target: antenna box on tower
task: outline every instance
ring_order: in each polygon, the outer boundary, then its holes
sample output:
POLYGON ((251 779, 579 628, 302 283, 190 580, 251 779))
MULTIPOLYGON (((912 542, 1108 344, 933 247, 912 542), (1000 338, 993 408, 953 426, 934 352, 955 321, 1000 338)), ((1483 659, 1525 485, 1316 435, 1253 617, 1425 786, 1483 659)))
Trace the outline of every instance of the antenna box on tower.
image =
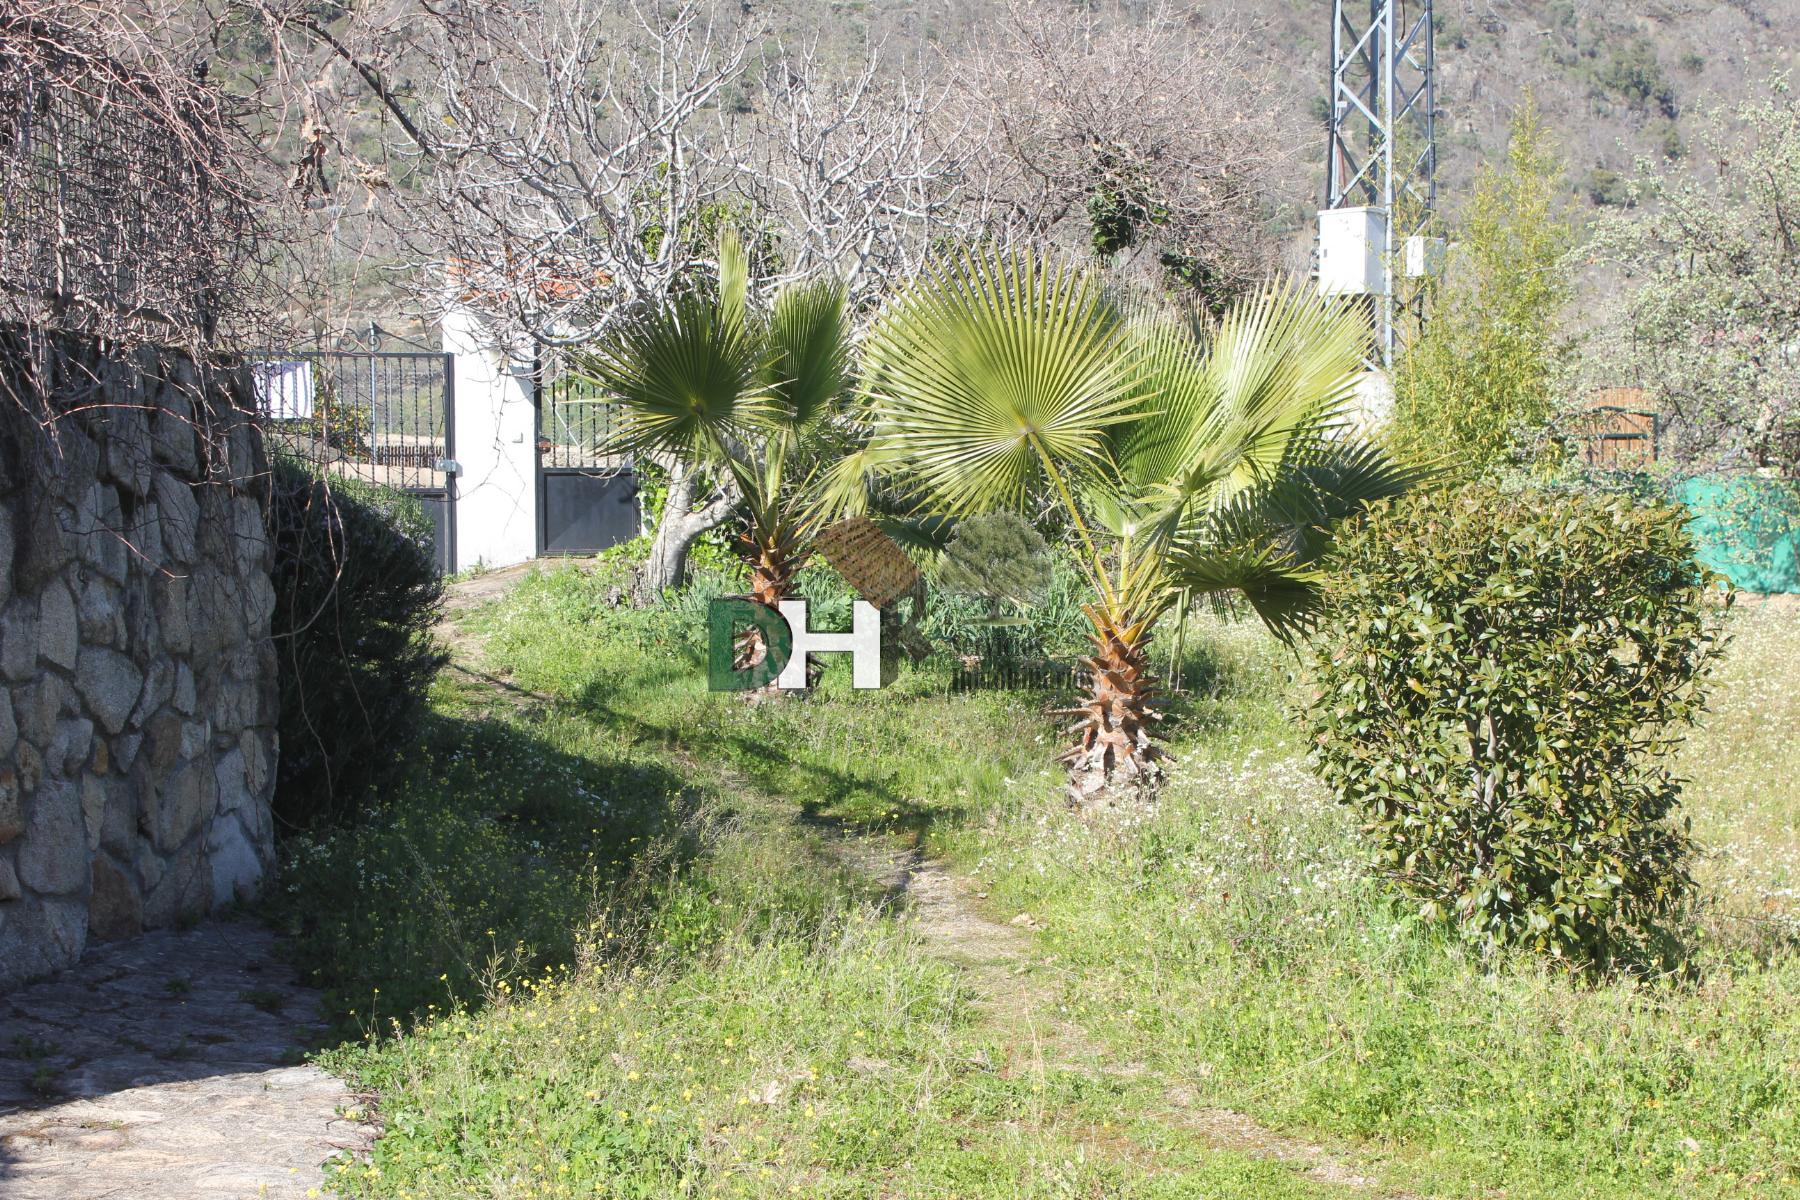
POLYGON ((1415 235, 1404 239, 1404 274, 1409 278, 1440 277, 1444 272, 1446 245, 1444 238, 1415 235))
POLYGON ((1319 211, 1319 285, 1321 293, 1327 295, 1385 295, 1388 289, 1383 260, 1385 249, 1386 214, 1380 207, 1346 207, 1319 211))

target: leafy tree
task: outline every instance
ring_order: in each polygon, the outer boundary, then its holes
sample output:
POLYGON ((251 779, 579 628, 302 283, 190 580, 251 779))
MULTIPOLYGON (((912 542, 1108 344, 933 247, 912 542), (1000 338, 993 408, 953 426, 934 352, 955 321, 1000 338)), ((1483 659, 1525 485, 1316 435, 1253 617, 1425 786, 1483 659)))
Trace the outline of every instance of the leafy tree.
POLYGON ((1621 496, 1502 492, 1484 484, 1379 505, 1338 540, 1327 624, 1313 647, 1318 695, 1310 716, 1320 772, 1341 801, 1359 810, 1374 841, 1376 868, 1420 904, 1424 918, 1446 922, 1484 950, 1519 944, 1568 960, 1600 964, 1646 951, 1689 888, 1690 839, 1671 821, 1680 794, 1669 757, 1700 712, 1719 637, 1682 509, 1621 496))
POLYGON ((1151 782, 1161 774, 1152 732, 1159 685, 1149 666, 1153 625, 1182 595, 1242 595, 1271 628, 1286 637, 1305 625, 1316 596, 1314 562, 1329 542, 1328 523, 1372 499, 1405 491, 1412 477, 1375 447, 1341 435, 1341 415, 1353 398, 1369 336, 1362 316, 1291 286, 1271 285, 1232 309, 1214 331, 1153 317, 1130 317, 1103 292, 1093 275, 1024 255, 962 256, 929 273, 883 311, 868 339, 863 385, 874 430, 868 450, 839 464, 833 485, 850 496, 864 494, 871 469, 909 490, 920 506, 952 517, 1002 510, 1030 514, 1047 505, 1068 523, 1060 542, 1088 583, 1092 651, 1083 664, 1086 693, 1073 711, 1075 742, 1064 754, 1075 799, 1085 799, 1115 779, 1151 782))
MULTIPOLYGON (((714 293, 686 292, 625 320, 616 331, 577 363, 622 411, 613 445, 619 452, 665 454, 691 474, 704 470, 726 477, 748 517, 736 546, 751 572, 751 597, 772 606, 790 594, 794 576, 807 559, 809 535, 818 511, 811 482, 820 462, 846 448, 843 416, 849 389, 849 320, 845 288, 835 281, 800 282, 779 288, 765 314, 749 306, 747 261, 734 235, 721 243, 719 288, 714 293)), ((686 551, 686 546, 664 547, 660 535, 651 555, 686 551)))
POLYGON ((1634 383, 1645 388, 1669 421, 1668 448, 1677 462, 1688 467, 1754 466, 1792 473, 1800 468, 1800 275, 1800 106, 1785 78, 1771 79, 1766 95, 1729 113, 1711 112, 1699 138, 1704 151, 1660 172, 1641 161, 1635 188, 1640 204, 1601 221, 1589 246, 1590 257, 1621 272, 1629 283, 1615 328, 1586 364, 1596 382, 1634 383))
POLYGON ((1553 382, 1567 348, 1558 324, 1572 291, 1567 259, 1575 234, 1561 207, 1562 169, 1535 103, 1529 97, 1515 114, 1505 164, 1483 167, 1478 175, 1443 278, 1427 294, 1428 323, 1412 340, 1395 368, 1395 450, 1414 460, 1441 460, 1452 472, 1476 474, 1503 463, 1555 415, 1553 382))

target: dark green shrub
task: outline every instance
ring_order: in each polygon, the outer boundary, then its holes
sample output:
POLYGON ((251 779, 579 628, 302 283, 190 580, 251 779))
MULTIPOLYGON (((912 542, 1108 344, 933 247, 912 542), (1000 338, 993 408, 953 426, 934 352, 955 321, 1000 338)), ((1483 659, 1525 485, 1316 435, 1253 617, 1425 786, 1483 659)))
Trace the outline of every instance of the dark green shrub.
POLYGON ((1605 91, 1624 98, 1633 108, 1644 110, 1653 103, 1665 116, 1673 118, 1679 111, 1674 92, 1658 59, 1653 45, 1643 38, 1613 46, 1610 57, 1594 71, 1595 82, 1605 91))
POLYGON ((1585 189, 1587 197, 1594 205, 1602 207, 1631 207, 1634 202, 1631 192, 1631 182, 1629 178, 1616 171, 1602 167, 1595 167, 1587 173, 1585 189))
POLYGON ((1046 591, 1051 580, 1051 561, 1043 536, 1024 518, 1008 511, 970 517, 960 522, 935 567, 931 581, 943 591, 986 598, 996 607, 1004 602, 1020 609, 1031 605, 1046 591))
POLYGON ((323 480, 292 459, 275 461, 269 519, 275 548, 274 583, 277 598, 272 627, 280 668, 280 753, 274 806, 279 821, 291 828, 347 819, 400 762, 425 710, 428 686, 446 659, 430 637, 442 605, 442 582, 435 564, 430 523, 414 500, 398 493, 345 479, 323 480))
POLYGON ((1469 487, 1378 506, 1340 539, 1327 619, 1313 651, 1319 692, 1310 715, 1319 770, 1339 799, 1364 815, 1378 871, 1418 901, 1424 918, 1448 922, 1485 951, 1520 944, 1575 963, 1601 965, 1642 961, 1662 942, 1668 919, 1690 889, 1690 837, 1674 819, 1679 787, 1668 760, 1683 731, 1700 713, 1719 638, 1681 509, 1627 499, 1469 487))

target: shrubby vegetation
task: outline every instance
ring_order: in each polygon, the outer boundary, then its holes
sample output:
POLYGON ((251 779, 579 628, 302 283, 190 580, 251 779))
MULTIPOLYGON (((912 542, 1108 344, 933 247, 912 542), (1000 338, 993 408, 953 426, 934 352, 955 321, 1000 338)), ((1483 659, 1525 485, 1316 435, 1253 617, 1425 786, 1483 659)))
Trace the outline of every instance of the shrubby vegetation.
POLYGON ((1616 42, 1605 59, 1594 67, 1593 78, 1598 89, 1626 100, 1633 108, 1642 111, 1654 105, 1663 116, 1672 118, 1679 113, 1674 91, 1658 58, 1654 45, 1643 37, 1616 42))
POLYGON ((1671 756, 1702 711, 1718 635, 1681 511, 1664 506, 1550 493, 1509 494, 1478 485, 1378 506, 1339 541, 1329 619, 1316 643, 1313 730, 1323 780, 1365 821, 1378 872, 1418 900, 1423 919, 1449 923, 1484 952, 1520 944, 1581 965, 1650 962, 1691 889, 1692 844, 1675 814, 1679 791, 1671 756))
POLYGON ((997 512, 962 520, 929 573, 931 588, 922 630, 935 649, 988 670, 1070 667, 1088 647, 1088 624, 1081 607, 1086 601, 1085 581, 1065 556, 1054 554, 1034 526, 1015 513, 997 512))
POLYGON ((378 1089, 388 1130, 372 1165, 339 1178, 357 1196, 464 1195, 501 1176, 548 1195, 701 1193, 870 1195, 894 1184, 972 1197, 1205 1195, 1275 1200, 1330 1194, 1295 1165, 1254 1160, 1190 1130, 1182 1115, 1238 1106, 1288 1135, 1313 1137, 1385 1188, 1429 1195, 1736 1197, 1798 1188, 1790 1054, 1800 981, 1789 887, 1799 864, 1791 789, 1800 647, 1779 617, 1745 625, 1709 721, 1680 756, 1696 833, 1714 853, 1692 862, 1699 885, 1698 980, 1606 975, 1583 981, 1515 955, 1484 956, 1391 901, 1369 869, 1355 817, 1312 777, 1289 708, 1308 688, 1293 658, 1253 626, 1202 620, 1185 669, 1202 686, 1171 710, 1181 772, 1159 798, 1079 811, 1060 806, 1041 748, 1057 735, 1036 697, 944 693, 937 667, 908 668, 881 694, 855 693, 834 664, 813 701, 756 704, 703 690, 704 594, 743 586, 735 563, 699 564, 692 591, 640 609, 610 601, 633 564, 623 552, 594 567, 535 574, 474 623, 511 693, 439 683, 427 752, 378 820, 297 843, 283 916, 302 932, 303 964, 381 1035, 337 1050, 331 1062, 378 1089), (971 876, 967 901, 998 923, 1024 918, 1023 984, 1049 997, 1042 1037, 1065 1025, 1092 1045, 1079 1070, 1056 1070, 968 990, 982 968, 944 961, 883 903, 886 863, 916 844, 971 876))
POLYGON ((1106 820, 1043 805, 1038 785, 1010 788, 980 820, 945 822, 940 837, 1003 919, 1024 911, 1039 925, 1044 966, 1070 1018, 1146 1068, 1178 1077, 1202 1105, 1247 1109, 1280 1128, 1334 1134, 1372 1156, 1357 1173, 1377 1179, 1372 1191, 1464 1197, 1502 1191, 1516 1200, 1756 1198, 1800 1195, 1791 1061, 1800 1024, 1800 927, 1790 888, 1800 866, 1800 798, 1785 780, 1800 764, 1800 747, 1784 732, 1800 714, 1800 635, 1787 613, 1738 613, 1711 715, 1678 755, 1686 811, 1707 854, 1692 862, 1699 882, 1698 977, 1576 976, 1527 952, 1482 957, 1444 925, 1424 923, 1370 872, 1356 816, 1317 782, 1285 702, 1302 703, 1310 690, 1287 656, 1249 627, 1205 626, 1195 673, 1213 675, 1218 704, 1194 710, 1174 744, 1185 768, 1154 805, 1132 806, 1106 820))
POLYGON ((1800 238, 1795 237, 1793 207, 1800 192, 1800 104, 1786 78, 1776 77, 1762 96, 1728 112, 1712 112, 1698 139, 1705 151, 1690 161, 1659 170, 1641 161, 1632 188, 1638 207, 1600 221, 1587 253, 1622 274, 1628 280, 1618 318, 1590 359, 1590 381, 1641 385, 1669 420, 1666 449, 1683 468, 1764 467, 1790 473, 1800 467, 1800 293, 1800 238))
POLYGON ((1029 521, 1014 512, 994 512, 970 518, 957 525, 932 572, 933 583, 948 593, 988 599, 993 617, 1001 617, 1003 606, 1009 616, 1029 607, 1041 597, 1051 583, 1052 561, 1045 539, 1029 521))
POLYGON ((354 480, 316 477, 304 464, 278 456, 274 466, 270 509, 276 600, 272 626, 280 669, 280 751, 274 811, 285 826, 301 827, 348 818, 404 757, 426 706, 428 686, 445 659, 430 636, 441 607, 442 587, 432 548, 430 523, 413 499, 354 480))
POLYGON ((1540 113, 1529 99, 1515 114, 1505 164, 1483 164, 1456 229, 1444 278, 1426 290, 1428 321, 1406 347, 1393 376, 1396 406, 1391 438, 1398 452, 1462 476, 1477 476, 1495 468, 1532 460, 1541 450, 1545 428, 1558 409, 1557 380, 1569 347, 1561 318, 1574 289, 1566 258, 1575 243, 1575 232, 1561 206, 1562 167, 1540 113))
POLYGON ((1047 559, 1048 576, 1034 601, 995 622, 991 600, 982 596, 933 588, 922 630, 933 646, 949 656, 980 659, 985 666, 1025 666, 1055 663, 1070 666, 1091 648, 1090 625, 1081 607, 1088 602, 1087 580, 1066 559, 1058 556, 1047 559))

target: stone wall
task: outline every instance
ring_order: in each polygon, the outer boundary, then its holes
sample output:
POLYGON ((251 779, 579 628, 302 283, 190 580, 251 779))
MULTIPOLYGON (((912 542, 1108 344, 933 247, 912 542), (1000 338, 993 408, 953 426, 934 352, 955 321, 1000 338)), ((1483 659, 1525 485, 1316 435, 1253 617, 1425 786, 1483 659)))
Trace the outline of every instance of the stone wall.
POLYGON ((180 922, 250 894, 272 860, 271 798, 278 699, 269 624, 274 602, 265 520, 266 461, 240 373, 207 369, 175 351, 141 350, 123 360, 104 358, 87 345, 0 327, 0 438, 0 989, 73 963, 89 938, 110 939, 180 922))

